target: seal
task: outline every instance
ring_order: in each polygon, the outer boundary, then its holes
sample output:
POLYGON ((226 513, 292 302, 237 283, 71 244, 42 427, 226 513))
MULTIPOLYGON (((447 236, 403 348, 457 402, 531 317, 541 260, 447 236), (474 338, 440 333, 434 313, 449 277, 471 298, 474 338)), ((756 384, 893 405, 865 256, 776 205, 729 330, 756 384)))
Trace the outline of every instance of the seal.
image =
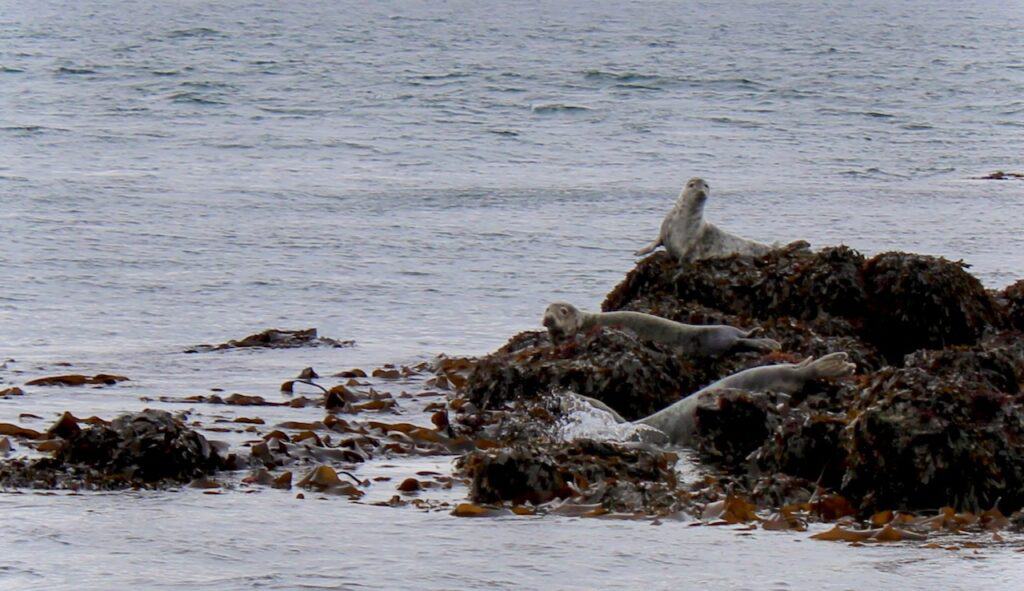
POLYGON ((565 302, 555 302, 546 307, 542 323, 547 329, 553 341, 557 342, 597 326, 629 329, 640 338, 677 347, 686 353, 713 357, 737 350, 770 351, 778 350, 781 346, 777 341, 767 338, 754 338, 762 329, 743 330, 729 325, 690 325, 643 313, 628 311, 597 313, 584 312, 565 302))
MULTIPOLYGON (((807 383, 814 380, 836 378, 851 374, 856 368, 846 352, 836 352, 814 360, 812 356, 797 364, 780 364, 747 369, 723 378, 651 415, 632 423, 652 427, 665 436, 665 439, 645 437, 653 443, 670 443, 680 445, 690 445, 696 429, 696 411, 701 404, 714 403, 717 397, 728 390, 740 390, 756 394, 771 392, 790 394, 797 392, 807 383)), ((625 422, 619 414, 613 413, 617 421, 625 422)), ((605 405, 601 405, 602 411, 609 408, 605 405)))
POLYGON ((635 252, 635 256, 643 256, 663 245, 672 257, 681 262, 687 262, 713 258, 720 258, 735 254, 759 256, 765 254, 773 248, 769 245, 742 238, 724 231, 704 220, 703 215, 704 206, 710 193, 708 182, 696 177, 689 180, 683 188, 674 206, 663 220, 658 238, 643 248, 635 252))

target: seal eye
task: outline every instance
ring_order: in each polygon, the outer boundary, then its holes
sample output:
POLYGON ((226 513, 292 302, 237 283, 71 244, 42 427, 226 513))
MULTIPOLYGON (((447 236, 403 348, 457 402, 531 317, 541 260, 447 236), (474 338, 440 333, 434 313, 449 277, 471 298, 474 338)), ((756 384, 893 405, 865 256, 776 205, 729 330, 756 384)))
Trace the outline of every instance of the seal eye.
POLYGON ((568 308, 564 307, 561 307, 560 310, 561 315, 566 316, 568 316, 569 313, 568 308))

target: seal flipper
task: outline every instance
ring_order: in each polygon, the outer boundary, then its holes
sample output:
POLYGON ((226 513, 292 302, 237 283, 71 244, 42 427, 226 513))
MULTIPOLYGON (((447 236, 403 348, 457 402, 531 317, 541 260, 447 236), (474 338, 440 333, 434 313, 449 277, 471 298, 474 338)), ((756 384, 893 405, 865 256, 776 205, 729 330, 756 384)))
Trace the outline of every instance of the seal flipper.
POLYGON ((806 365, 807 361, 801 364, 801 367, 805 367, 810 372, 812 379, 831 378, 840 377, 852 374, 856 369, 856 365, 849 361, 849 355, 844 352, 837 352, 821 357, 821 358, 806 365))
POLYGON ((663 244, 663 241, 661 237, 658 238, 647 245, 640 249, 634 252, 634 256, 644 256, 652 252, 663 244))
POLYGON ((737 348, 767 352, 776 351, 781 349, 781 344, 776 340, 768 338, 741 338, 737 340, 737 348))

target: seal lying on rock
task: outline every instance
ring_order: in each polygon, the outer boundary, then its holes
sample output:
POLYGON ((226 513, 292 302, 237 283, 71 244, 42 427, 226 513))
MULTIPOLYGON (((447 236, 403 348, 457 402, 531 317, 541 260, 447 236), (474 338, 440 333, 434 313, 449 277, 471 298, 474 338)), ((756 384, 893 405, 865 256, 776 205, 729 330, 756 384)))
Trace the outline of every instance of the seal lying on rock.
POLYGON ((749 240, 730 234, 703 220, 703 210, 710 191, 709 185, 701 178, 692 178, 686 184, 672 209, 663 220, 658 238, 635 253, 636 257, 651 253, 660 246, 664 246, 673 258, 682 262, 724 257, 735 254, 760 256, 767 253, 773 248, 765 244, 749 240))
MULTIPOLYGON (((703 403, 710 402, 725 392, 739 390, 754 393, 772 392, 790 394, 799 391, 807 382, 818 379, 841 377, 853 373, 856 367, 845 352, 837 352, 816 359, 808 358, 798 364, 781 364, 752 368, 733 374, 715 382, 662 410, 647 417, 631 422, 631 424, 652 427, 661 433, 651 433, 647 430, 639 432, 644 439, 653 443, 691 444, 696 428, 696 416, 698 407, 703 403)), ((604 403, 588 397, 583 397, 595 407, 612 414, 616 421, 623 423, 629 422, 604 403)))
POLYGON ((677 346, 687 353, 708 356, 717 356, 735 350, 773 351, 780 349, 780 343, 768 338, 752 338, 763 329, 743 330, 729 325, 690 325, 643 313, 628 311, 597 313, 584 312, 567 303, 557 302, 548 306, 544 313, 543 324, 548 330, 552 340, 556 342, 596 326, 623 328, 633 331, 642 339, 677 346))

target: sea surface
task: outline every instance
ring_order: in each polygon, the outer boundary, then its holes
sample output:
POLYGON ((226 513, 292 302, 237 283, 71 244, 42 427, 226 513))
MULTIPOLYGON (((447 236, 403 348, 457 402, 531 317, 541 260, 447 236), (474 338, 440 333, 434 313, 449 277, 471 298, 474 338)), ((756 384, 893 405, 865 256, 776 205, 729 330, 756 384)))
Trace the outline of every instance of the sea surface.
MULTIPOLYGON (((0 0, 0 388, 52 373, 118 373, 133 380, 114 389, 36 389, 0 403, 0 421, 17 422, 25 411, 52 419, 65 409, 107 417, 148 406, 140 397, 203 393, 214 387, 277 398, 278 384, 306 366, 330 370, 422 361, 436 354, 485 354, 522 329, 536 328, 546 303, 559 298, 592 310, 634 264, 633 251, 651 240, 685 180, 700 175, 712 185, 706 217, 733 232, 770 243, 806 239, 816 246, 847 244, 868 254, 897 249, 963 259, 986 285, 997 289, 1024 277, 1024 182, 976 180, 996 170, 1024 171, 1024 3, 936 1, 426 2, 0 0), (237 338, 268 328, 317 328, 325 336, 358 341, 354 348, 185 355, 187 347, 237 338)), ((0 589, 671 588, 732 589, 1024 589, 1020 544, 953 552, 908 546, 851 548, 790 534, 564 518, 461 520, 437 513, 356 505, 343 500, 297 502, 292 493, 206 495, 186 492, 69 495, 0 494, 0 589)))

